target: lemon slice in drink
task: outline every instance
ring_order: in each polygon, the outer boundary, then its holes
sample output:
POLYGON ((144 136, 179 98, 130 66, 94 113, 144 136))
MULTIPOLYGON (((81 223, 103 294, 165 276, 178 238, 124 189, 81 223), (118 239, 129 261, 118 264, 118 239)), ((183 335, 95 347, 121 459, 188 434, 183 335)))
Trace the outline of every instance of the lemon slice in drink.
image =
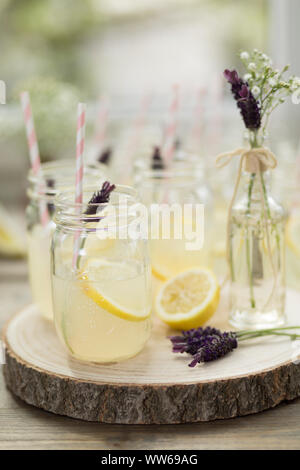
POLYGON ((162 271, 164 270, 160 268, 155 265, 152 265, 152 273, 155 278, 161 281, 166 281, 168 277, 168 274, 165 272, 162 271))
POLYGON ((143 321, 149 317, 151 313, 150 304, 145 297, 146 288, 145 290, 146 274, 138 272, 137 266, 118 262, 114 262, 102 260, 94 260, 87 263, 81 276, 81 285, 85 295, 91 299, 100 307, 107 312, 120 318, 131 321, 143 321))
POLYGON ((156 312, 160 319, 175 329, 187 329, 199 327, 205 323, 215 312, 219 302, 220 290, 217 279, 210 270, 203 268, 194 268, 181 273, 166 282, 161 289, 156 299, 155 308, 156 312))
POLYGON ((286 239, 288 247, 298 256, 300 256, 300 213, 296 213, 298 214, 291 215, 287 223, 286 230, 286 239))

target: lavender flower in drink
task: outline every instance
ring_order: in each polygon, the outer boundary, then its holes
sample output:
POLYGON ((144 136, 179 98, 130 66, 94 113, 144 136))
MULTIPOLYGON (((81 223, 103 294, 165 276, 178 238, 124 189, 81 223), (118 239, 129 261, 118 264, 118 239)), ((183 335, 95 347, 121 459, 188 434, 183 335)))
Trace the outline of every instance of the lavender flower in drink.
MULTIPOLYGON (((104 204, 109 202, 111 192, 115 189, 115 185, 107 181, 105 181, 102 186, 101 190, 95 192, 91 198, 88 204, 88 206, 85 212, 83 213, 89 216, 94 215, 96 214, 99 207, 98 204, 104 204)), ((101 219, 99 217, 91 218, 90 217, 83 220, 88 221, 96 221, 101 219)))
POLYGON ((154 150, 152 157, 152 163, 151 168, 154 170, 163 170, 165 167, 162 156, 161 155, 161 151, 159 147, 155 145, 154 150))
MULTIPOLYGON (((89 201, 88 205, 84 213, 87 217, 82 219, 85 223, 94 222, 99 222, 103 217, 96 215, 98 210, 102 210, 103 207, 99 206, 99 204, 104 204, 108 203, 110 198, 111 192, 115 189, 115 185, 110 183, 109 181, 105 181, 102 186, 100 190, 95 192, 94 193, 89 201), (90 217, 94 215, 96 217, 90 217)), ((83 234, 80 247, 79 254, 77 258, 77 263, 76 261, 77 268, 79 268, 81 257, 80 252, 83 248, 85 244, 86 238, 86 234, 83 234)))
POLYGON ((101 152, 99 157, 98 158, 98 162, 101 163, 108 165, 110 162, 112 154, 112 149, 109 147, 107 147, 101 152))

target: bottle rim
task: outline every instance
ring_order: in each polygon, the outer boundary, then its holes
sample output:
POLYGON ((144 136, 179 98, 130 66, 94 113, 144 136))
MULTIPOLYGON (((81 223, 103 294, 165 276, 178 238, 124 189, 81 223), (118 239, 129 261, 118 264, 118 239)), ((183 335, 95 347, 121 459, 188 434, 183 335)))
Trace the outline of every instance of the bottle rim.
MULTIPOLYGON (((63 189, 74 187, 75 183, 75 174, 76 170, 74 162, 70 159, 65 159, 65 160, 46 162, 41 165, 41 172, 37 175, 33 173, 32 169, 29 170, 28 175, 29 188, 27 190, 27 194, 30 199, 40 199, 51 200, 57 196, 63 189)), ((103 163, 95 162, 93 163, 88 163, 84 169, 84 179, 88 178, 88 184, 97 184, 97 181, 105 180, 106 176, 106 167, 103 163)))
POLYGON ((91 185, 84 188, 83 193, 83 203, 78 203, 74 202, 74 188, 70 188, 58 194, 54 201, 55 208, 54 221, 59 226, 63 226, 72 230, 77 229, 83 229, 86 231, 92 231, 101 230, 102 227, 94 226, 105 219, 106 223, 102 230, 107 230, 107 227, 118 226, 119 228, 128 226, 136 217, 134 211, 130 210, 139 202, 138 193, 136 189, 130 186, 124 185, 117 185, 110 195, 110 200, 106 203, 89 203, 90 200, 94 193, 100 189, 99 186, 91 185), (126 219, 122 218, 124 214, 128 217, 126 219), (129 210, 129 217, 127 211, 129 210))

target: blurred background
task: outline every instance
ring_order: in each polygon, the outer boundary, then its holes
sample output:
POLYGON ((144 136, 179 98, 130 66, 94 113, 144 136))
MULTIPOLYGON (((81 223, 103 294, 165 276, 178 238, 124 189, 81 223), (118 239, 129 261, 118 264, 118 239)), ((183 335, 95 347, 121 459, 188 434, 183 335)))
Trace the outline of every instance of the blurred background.
MULTIPOLYGON (((5 209, 22 213, 26 203, 26 175, 30 165, 19 98, 20 91, 25 89, 30 92, 42 162, 68 157, 75 158, 76 110, 78 101, 87 102, 87 141, 86 152, 89 157, 106 149, 112 150, 111 164, 116 180, 125 172, 130 177, 134 159, 160 142, 165 128, 173 86, 177 83, 179 99, 177 140, 180 148, 196 153, 205 163, 206 168, 212 169, 215 154, 240 146, 242 138, 242 126, 240 117, 222 75, 224 68, 240 67, 238 52, 255 48, 270 54, 278 68, 287 63, 292 63, 291 72, 300 76, 300 57, 298 51, 300 36, 297 20, 300 16, 300 2, 296 0, 163 0, 26 0, 0 0, 1 79, 6 83, 6 105, 0 105, 0 200, 5 209), (97 150, 95 146, 99 113, 105 121, 105 137, 97 150)), ((274 183, 277 194, 290 209, 297 201, 299 184, 299 141, 300 107, 287 103, 274 114, 270 129, 270 143, 279 160, 279 168, 274 183)), ((233 179, 220 180, 208 170, 207 175, 210 184, 226 184, 229 192, 232 188, 233 179)))

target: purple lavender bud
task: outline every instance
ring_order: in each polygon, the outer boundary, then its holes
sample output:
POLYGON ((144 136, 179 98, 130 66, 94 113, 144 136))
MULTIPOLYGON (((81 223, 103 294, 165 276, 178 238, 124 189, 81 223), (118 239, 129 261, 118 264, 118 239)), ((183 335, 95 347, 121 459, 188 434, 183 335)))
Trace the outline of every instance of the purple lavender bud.
POLYGON ((206 339, 205 344, 193 355, 193 359, 189 365, 189 367, 195 367, 198 363, 203 362, 209 362, 220 358, 224 356, 238 346, 237 340, 235 334, 230 332, 221 333, 221 336, 217 335, 207 336, 206 339))
POLYGON ((182 336, 174 336, 170 337, 173 347, 173 353, 183 353, 185 352, 192 355, 193 359, 189 366, 193 367, 198 363, 203 362, 207 362, 218 359, 231 351, 238 346, 236 335, 234 332, 221 332, 220 330, 207 326, 209 327, 188 330, 182 332, 182 336))
POLYGON ((103 150, 98 158, 98 162, 101 163, 108 165, 110 162, 111 157, 112 153, 112 149, 109 147, 108 147, 103 150))
POLYGON ((235 70, 230 71, 227 68, 224 72, 224 76, 231 85, 231 91, 233 95, 235 100, 237 101, 237 105, 240 110, 243 120, 247 129, 258 129, 261 124, 261 120, 259 103, 254 97, 249 88, 247 83, 240 78, 235 70))
POLYGON ((224 73, 224 77, 225 77, 227 81, 233 85, 238 85, 240 80, 238 76, 238 73, 234 70, 230 71, 229 69, 225 69, 224 73))
MULTIPOLYGON (((92 215, 96 214, 97 210, 98 209, 97 204, 108 203, 109 201, 110 196, 111 192, 115 189, 115 185, 111 184, 107 181, 105 181, 102 186, 101 190, 94 193, 88 204, 88 206, 85 212, 86 215, 92 215)), ((88 218, 84 220, 87 221, 96 221, 101 219, 99 218, 88 218)))
POLYGON ((151 168, 154 170, 163 170, 165 166, 161 154, 160 148, 157 145, 155 148, 154 146, 154 151, 152 157, 152 163, 151 168))
POLYGON ((249 97, 249 90, 247 86, 248 85, 242 85, 241 89, 240 90, 239 94, 241 98, 245 99, 249 97))

